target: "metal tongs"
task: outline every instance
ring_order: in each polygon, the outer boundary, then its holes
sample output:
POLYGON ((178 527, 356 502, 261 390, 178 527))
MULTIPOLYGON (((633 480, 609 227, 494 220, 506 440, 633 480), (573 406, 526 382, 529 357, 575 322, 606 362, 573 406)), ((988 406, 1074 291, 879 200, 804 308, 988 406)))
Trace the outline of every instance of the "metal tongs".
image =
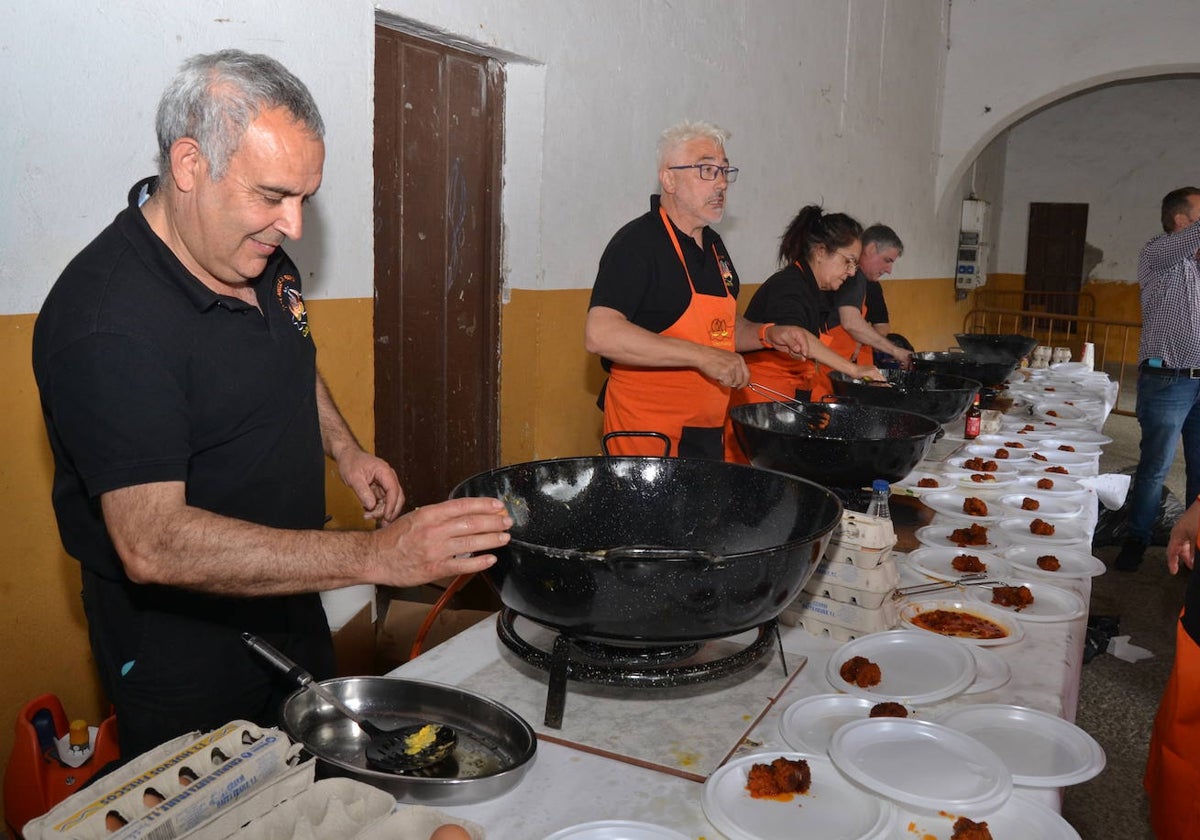
POLYGON ((981 586, 985 585, 1008 586, 1004 581, 988 579, 985 572, 965 574, 953 581, 933 581, 928 583, 898 588, 892 594, 893 599, 898 599, 907 596, 957 588, 961 586, 981 586))
POLYGON ((765 397, 770 401, 783 407, 801 416, 807 417, 807 414, 795 405, 800 402, 793 397, 789 397, 785 394, 755 382, 750 382, 746 388, 760 395, 765 397))

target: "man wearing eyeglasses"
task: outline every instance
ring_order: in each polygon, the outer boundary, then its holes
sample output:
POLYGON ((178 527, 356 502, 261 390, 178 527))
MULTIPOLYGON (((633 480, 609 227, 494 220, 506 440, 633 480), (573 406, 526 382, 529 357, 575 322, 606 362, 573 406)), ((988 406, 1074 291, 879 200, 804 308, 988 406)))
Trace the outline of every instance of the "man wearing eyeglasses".
MULTIPOLYGON (((749 371, 740 353, 770 346, 801 359, 808 354, 804 331, 796 327, 752 323, 736 313, 739 279, 721 238, 711 227, 723 218, 727 187, 736 180, 738 169, 730 166, 725 150, 728 131, 704 122, 683 122, 664 131, 658 143, 658 171, 661 193, 651 197, 649 212, 622 227, 610 241, 601 258, 585 326, 585 347, 600 357, 609 377, 598 401, 604 411, 604 432, 656 432, 670 440, 670 455, 723 459, 723 426, 731 389, 749 384, 749 371)), ((663 444, 652 437, 617 437, 610 440, 609 452, 622 455, 663 455, 663 444)))
POLYGON ((844 284, 836 293, 835 307, 827 323, 832 337, 831 348, 841 356, 861 364, 871 364, 873 360, 872 348, 891 355, 906 369, 911 366, 911 351, 890 340, 867 320, 867 296, 869 284, 878 284, 881 278, 890 273, 896 261, 903 254, 903 243, 893 229, 885 225, 877 223, 863 230, 862 251, 856 275, 844 284))

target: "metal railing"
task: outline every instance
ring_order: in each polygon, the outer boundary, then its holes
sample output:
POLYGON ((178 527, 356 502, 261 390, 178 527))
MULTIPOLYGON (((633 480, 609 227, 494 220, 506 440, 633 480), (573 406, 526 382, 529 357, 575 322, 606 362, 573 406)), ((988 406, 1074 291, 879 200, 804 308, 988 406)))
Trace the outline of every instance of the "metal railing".
POLYGON ((1096 303, 1094 296, 1086 292, 1044 291, 1017 289, 993 289, 984 288, 976 290, 974 303, 977 308, 991 310, 1016 310, 1067 314, 1088 317, 1095 317, 1096 303))
POLYGON ((1133 401, 1136 394, 1137 358, 1142 323, 1133 321, 1105 320, 1089 316, 1061 314, 1038 310, 977 306, 964 316, 963 332, 992 333, 1017 333, 1037 339, 1039 344, 1052 347, 1069 347, 1073 359, 1080 359, 1084 343, 1094 344, 1095 369, 1107 372, 1118 384, 1118 399, 1113 413, 1134 416, 1133 401))

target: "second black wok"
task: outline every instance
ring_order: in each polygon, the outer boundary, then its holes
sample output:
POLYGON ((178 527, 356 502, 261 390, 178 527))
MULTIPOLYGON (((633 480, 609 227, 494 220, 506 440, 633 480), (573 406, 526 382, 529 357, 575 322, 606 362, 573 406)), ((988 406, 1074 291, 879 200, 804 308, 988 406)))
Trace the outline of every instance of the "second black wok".
POLYGON ((944 424, 961 418, 981 388, 981 383, 964 377, 920 371, 885 370, 886 383, 858 380, 836 371, 830 373, 834 393, 840 397, 849 397, 859 404, 897 409, 924 415, 944 424))
POLYGON ((755 465, 804 477, 828 487, 853 488, 868 486, 877 478, 893 482, 902 479, 924 458, 933 442, 942 432, 941 425, 929 417, 900 410, 839 403, 767 403, 734 406, 730 414, 739 443, 755 465))

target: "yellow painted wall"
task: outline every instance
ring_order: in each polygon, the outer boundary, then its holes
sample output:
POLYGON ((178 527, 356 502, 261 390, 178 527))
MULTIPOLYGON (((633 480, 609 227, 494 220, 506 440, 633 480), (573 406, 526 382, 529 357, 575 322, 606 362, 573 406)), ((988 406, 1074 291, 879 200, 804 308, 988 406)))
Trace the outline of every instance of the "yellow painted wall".
POLYGON ((949 278, 892 280, 886 279, 881 281, 888 308, 892 331, 904 335, 917 350, 944 350, 957 346, 955 334, 961 332, 964 319, 972 304, 971 296, 961 301, 956 300, 954 281, 949 278))

